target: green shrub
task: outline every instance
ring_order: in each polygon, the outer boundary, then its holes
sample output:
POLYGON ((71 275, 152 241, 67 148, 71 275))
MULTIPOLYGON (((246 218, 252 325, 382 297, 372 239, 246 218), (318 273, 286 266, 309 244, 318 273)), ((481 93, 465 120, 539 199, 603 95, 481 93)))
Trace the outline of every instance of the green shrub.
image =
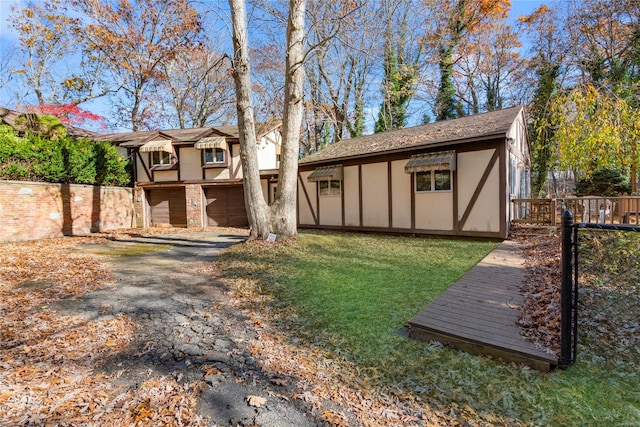
POLYGON ((131 182, 127 160, 121 157, 116 148, 107 142, 93 142, 86 139, 74 139, 68 136, 58 119, 53 117, 25 115, 19 127, 24 129, 22 137, 17 131, 6 125, 0 125, 0 179, 15 180, 27 180, 45 182, 96 185, 109 185, 124 186, 131 182))

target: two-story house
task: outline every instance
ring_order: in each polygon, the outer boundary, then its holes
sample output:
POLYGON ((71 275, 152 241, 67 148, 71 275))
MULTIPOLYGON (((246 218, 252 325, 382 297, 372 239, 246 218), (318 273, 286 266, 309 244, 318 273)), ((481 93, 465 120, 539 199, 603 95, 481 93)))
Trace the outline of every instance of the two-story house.
MULTIPOLYGON (((239 227, 248 225, 243 188, 243 176, 240 158, 238 126, 215 126, 203 128, 121 133, 103 135, 95 139, 109 141, 118 146, 132 161, 135 186, 135 200, 137 225, 141 227, 167 225, 180 227, 229 226, 239 227)), ((280 121, 272 121, 258 127, 257 132, 259 164, 265 200, 272 202, 276 190, 281 142, 280 121)))

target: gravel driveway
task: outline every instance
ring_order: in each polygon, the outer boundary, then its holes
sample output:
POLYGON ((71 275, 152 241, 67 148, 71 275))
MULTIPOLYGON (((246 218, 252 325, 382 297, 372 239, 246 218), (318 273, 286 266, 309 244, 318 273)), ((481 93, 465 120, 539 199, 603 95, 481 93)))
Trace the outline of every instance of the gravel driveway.
POLYGON ((103 367, 107 373, 120 372, 118 381, 133 391, 143 379, 153 376, 172 376, 180 382, 190 382, 204 379, 207 385, 201 395, 199 412, 210 420, 209 426, 294 426, 299 427, 323 425, 310 415, 311 411, 304 403, 280 397, 293 391, 277 390, 284 382, 265 375, 248 350, 252 340, 256 339, 253 323, 234 302, 232 294, 211 272, 211 264, 222 250, 243 240, 247 237, 224 232, 196 232, 190 233, 162 234, 152 237, 131 237, 115 238, 106 245, 82 246, 83 250, 107 254, 114 274, 116 284, 88 294, 79 299, 61 301, 55 308, 65 314, 78 315, 94 320, 125 313, 139 325, 135 342, 115 360, 111 360, 103 367), (247 396, 261 396, 267 400, 258 406, 249 406, 247 396), (205 365, 215 369, 202 370, 205 365))

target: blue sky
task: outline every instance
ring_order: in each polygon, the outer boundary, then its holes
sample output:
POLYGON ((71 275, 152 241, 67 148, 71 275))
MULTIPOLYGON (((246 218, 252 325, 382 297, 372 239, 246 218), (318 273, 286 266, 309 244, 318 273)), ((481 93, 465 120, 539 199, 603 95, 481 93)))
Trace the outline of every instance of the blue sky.
MULTIPOLYGON (((11 50, 14 49, 17 41, 16 32, 9 26, 7 19, 13 6, 22 7, 29 3, 27 0, 0 0, 0 55, 5 55, 10 54, 11 50)), ((555 2, 552 0, 511 0, 512 8, 510 15, 511 20, 515 21, 520 15, 527 15, 543 4, 549 4, 555 2)), ((84 104, 83 108, 96 113, 104 115, 106 107, 102 101, 97 100, 90 103, 84 104)), ((12 101, 9 96, 5 88, 0 87, 0 106, 8 105, 12 101)))

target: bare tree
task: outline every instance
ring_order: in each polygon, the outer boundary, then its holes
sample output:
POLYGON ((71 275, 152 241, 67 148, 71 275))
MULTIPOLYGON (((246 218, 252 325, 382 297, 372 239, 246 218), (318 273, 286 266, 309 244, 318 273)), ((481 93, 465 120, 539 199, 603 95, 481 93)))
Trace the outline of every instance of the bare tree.
POLYGON ((227 55, 216 54, 203 45, 192 48, 182 48, 178 50, 175 56, 162 62, 162 69, 165 76, 160 88, 161 95, 169 99, 178 127, 182 128, 201 127, 212 124, 226 124, 235 118, 235 104, 230 101, 233 97, 233 79, 230 72, 230 59, 227 55))
POLYGON ((287 25, 286 40, 285 81, 282 152, 279 174, 278 194, 272 205, 268 207, 262 192, 257 157, 255 119, 252 97, 250 59, 245 0, 229 0, 233 29, 232 34, 234 50, 233 71, 236 88, 237 109, 246 204, 250 223, 252 237, 266 238, 269 233, 276 233, 281 240, 297 236, 296 198, 297 194, 297 173, 303 105, 304 64, 304 24, 305 0, 290 0, 287 25))
POLYGON ((307 37, 309 48, 309 60, 305 62, 309 88, 309 97, 307 102, 311 143, 317 149, 323 142, 336 142, 342 139, 348 131, 351 136, 362 135, 364 118, 363 114, 363 101, 367 79, 373 63, 372 57, 376 44, 378 20, 373 19, 373 2, 364 1, 359 4, 349 1, 316 2, 308 9, 307 13, 310 29, 307 37))

